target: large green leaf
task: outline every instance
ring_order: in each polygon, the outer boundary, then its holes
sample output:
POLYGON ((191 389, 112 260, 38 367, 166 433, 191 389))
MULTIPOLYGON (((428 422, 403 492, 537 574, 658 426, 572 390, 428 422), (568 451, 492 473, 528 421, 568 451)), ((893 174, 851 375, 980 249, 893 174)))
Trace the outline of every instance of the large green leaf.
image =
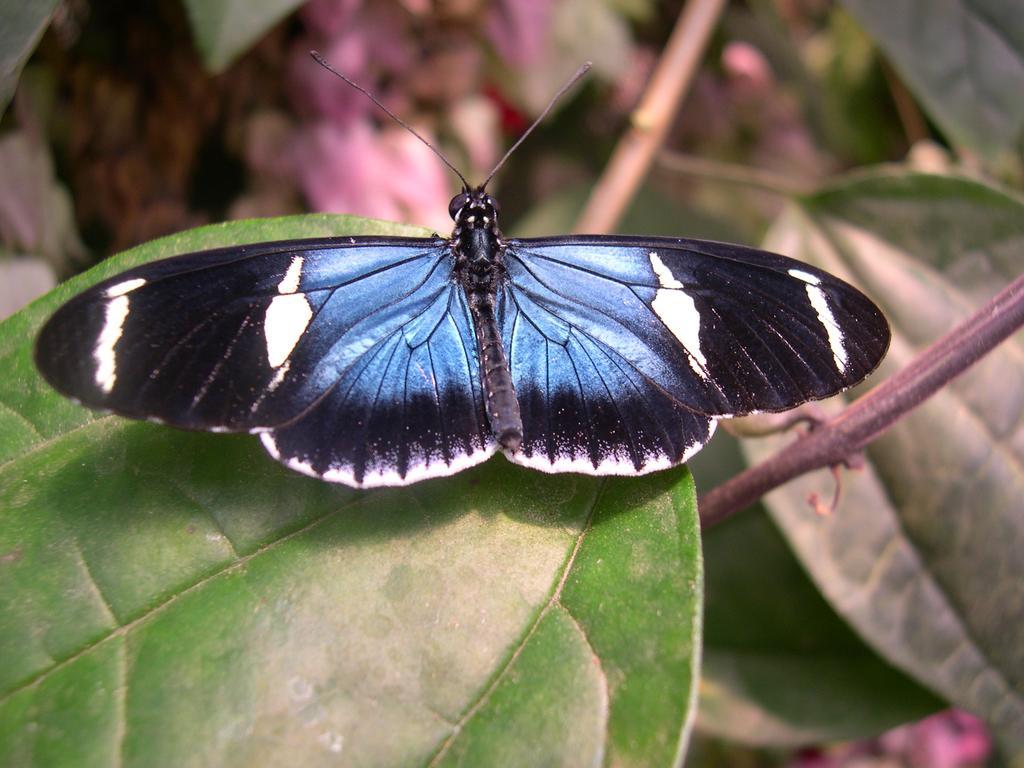
POLYGON ((208 71, 215 73, 222 72, 275 24, 301 5, 304 0, 184 0, 195 41, 208 71))
POLYGON ((49 23, 52 14, 57 5, 57 0, 0 0, 0 89, 0 115, 1 117, 13 94, 23 67, 49 23))
MULTIPOLYGON (((766 497, 773 516, 816 583, 833 605, 880 654, 953 703, 987 718, 1009 755, 1024 759, 1024 597, 1024 516, 1024 341, 1019 333, 870 446, 865 471, 844 473, 841 506, 830 517, 813 514, 805 500, 810 491, 828 499, 835 484, 827 470, 809 475, 766 497)), ((956 324, 1024 268, 1024 202, 996 189, 963 179, 884 171, 843 181, 809 198, 780 219, 768 244, 859 282, 879 302, 893 326, 895 338, 881 374, 888 374, 906 364, 913 354, 956 324)), ((747 443, 753 456, 763 459, 779 442, 747 443)))
POLYGON ((674 764, 685 747, 695 700, 702 591, 701 558, 692 479, 684 468, 636 481, 545 475, 512 466, 499 457, 466 473, 405 488, 360 493, 293 474, 269 459, 251 437, 195 434, 88 413, 51 393, 31 369, 30 348, 35 331, 46 314, 75 291, 134 263, 203 247, 296 236, 423 232, 354 218, 310 216, 209 227, 160 240, 113 259, 45 297, 0 327, 0 492, 0 765, 393 764, 674 764))
POLYGON ((1024 17, 1018 0, 916 0, 893 3, 889 0, 842 0, 844 6, 872 35, 934 119, 953 140, 994 160, 1020 153, 1024 146, 1024 101, 1019 97, 1024 90, 1024 17))
MULTIPOLYGON (((885 662, 842 621, 820 595, 763 508, 759 505, 705 532, 705 630, 698 718, 698 728, 741 743, 757 745, 799 745, 873 736, 902 723, 918 719, 944 706, 943 702, 885 662)), ((738 442, 723 432, 690 465, 702 488, 721 481, 742 469, 738 442)))

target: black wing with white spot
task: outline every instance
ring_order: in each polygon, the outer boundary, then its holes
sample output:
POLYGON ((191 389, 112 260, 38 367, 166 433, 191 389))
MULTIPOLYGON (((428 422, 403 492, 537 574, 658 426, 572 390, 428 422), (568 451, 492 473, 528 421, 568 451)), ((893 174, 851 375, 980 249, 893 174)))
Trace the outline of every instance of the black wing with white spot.
POLYGON ((788 409, 806 401, 830 396, 859 382, 878 365, 889 344, 889 326, 875 305, 855 288, 826 273, 792 259, 741 246, 681 239, 580 236, 507 241, 504 262, 510 279, 498 299, 504 339, 523 417, 524 436, 521 450, 511 460, 551 471, 570 469, 596 474, 632 474, 681 463, 710 439, 713 418, 788 409))
POLYGON ((37 367, 56 390, 91 407, 192 429, 261 432, 268 451, 295 469, 356 485, 397 484, 451 472, 485 458, 494 449, 483 412, 473 336, 464 303, 452 280, 453 260, 448 242, 440 239, 386 238, 337 238, 243 246, 177 257, 135 268, 85 291, 58 310, 41 331, 36 348, 37 367))

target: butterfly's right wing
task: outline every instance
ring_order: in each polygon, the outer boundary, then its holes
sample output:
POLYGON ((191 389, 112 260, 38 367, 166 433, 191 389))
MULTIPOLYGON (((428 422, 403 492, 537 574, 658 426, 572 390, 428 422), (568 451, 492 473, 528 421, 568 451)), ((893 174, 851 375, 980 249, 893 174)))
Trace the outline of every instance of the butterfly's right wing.
POLYGON ((58 310, 41 331, 36 348, 37 367, 57 390, 91 407, 192 429, 261 432, 268 451, 297 470, 359 486, 370 475, 387 484, 403 483, 413 467, 422 475, 449 473, 467 462, 485 459, 491 441, 480 401, 479 377, 469 316, 452 282, 452 259, 447 242, 439 238, 335 238, 243 246, 176 257, 135 268, 85 291, 58 310), (403 413, 410 419, 408 430, 397 425, 403 413))
POLYGON ((884 316, 866 296, 830 274, 786 257, 737 245, 684 239, 617 236, 577 236, 505 241, 504 257, 508 278, 498 302, 505 343, 523 418, 522 448, 509 459, 550 471, 568 468, 595 474, 634 474, 683 462, 707 441, 714 418, 792 408, 801 403, 830 396, 861 381, 879 364, 891 336, 884 316))

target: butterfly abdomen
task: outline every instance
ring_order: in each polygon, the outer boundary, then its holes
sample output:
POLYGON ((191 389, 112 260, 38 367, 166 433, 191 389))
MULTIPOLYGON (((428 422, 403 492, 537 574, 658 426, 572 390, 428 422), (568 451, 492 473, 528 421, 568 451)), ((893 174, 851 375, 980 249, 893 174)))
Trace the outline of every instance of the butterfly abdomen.
POLYGON ((502 343, 494 310, 494 295, 483 292, 471 292, 468 297, 476 333, 483 386, 489 423, 498 442, 503 448, 515 452, 521 444, 523 426, 519 407, 506 354, 502 343))
POLYGON ((523 428, 520 410, 507 357, 495 313, 495 305, 498 288, 503 272, 500 255, 501 251, 493 209, 479 201, 479 206, 471 204, 457 219, 457 225, 452 241, 456 259, 456 276, 466 294, 473 320, 477 342, 482 385, 489 424, 498 443, 507 450, 515 452, 522 442, 523 428))

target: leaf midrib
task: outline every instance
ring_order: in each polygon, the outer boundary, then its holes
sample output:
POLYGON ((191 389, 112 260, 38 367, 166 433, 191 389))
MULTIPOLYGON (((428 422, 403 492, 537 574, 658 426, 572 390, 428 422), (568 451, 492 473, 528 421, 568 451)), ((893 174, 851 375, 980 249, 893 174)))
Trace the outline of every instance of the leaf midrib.
POLYGON ((561 595, 586 536, 591 529, 595 513, 606 486, 606 478, 601 478, 590 504, 585 521, 562 567, 560 575, 548 599, 532 621, 491 680, 484 686, 476 700, 470 703, 454 723, 452 731, 426 763, 428 768, 433 768, 438 765, 465 727, 486 704, 504 680, 544 619, 555 606, 561 607, 577 627, 598 663, 598 672, 601 678, 604 690, 608 691, 607 677, 600 665, 600 657, 594 650, 589 638, 577 619, 561 602, 561 595))

